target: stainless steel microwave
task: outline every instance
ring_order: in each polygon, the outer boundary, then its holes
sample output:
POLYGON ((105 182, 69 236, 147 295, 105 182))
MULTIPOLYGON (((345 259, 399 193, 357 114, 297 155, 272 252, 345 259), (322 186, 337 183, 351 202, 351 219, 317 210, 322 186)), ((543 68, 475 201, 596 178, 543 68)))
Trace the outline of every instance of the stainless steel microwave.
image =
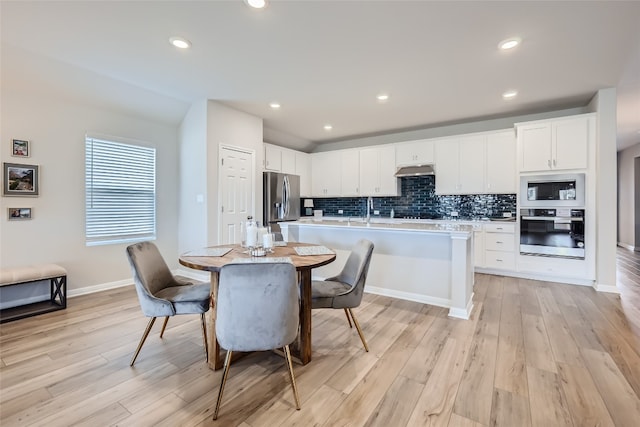
POLYGON ((520 185, 520 207, 540 208, 557 207, 585 207, 585 174, 559 174, 556 175, 521 176, 520 185))

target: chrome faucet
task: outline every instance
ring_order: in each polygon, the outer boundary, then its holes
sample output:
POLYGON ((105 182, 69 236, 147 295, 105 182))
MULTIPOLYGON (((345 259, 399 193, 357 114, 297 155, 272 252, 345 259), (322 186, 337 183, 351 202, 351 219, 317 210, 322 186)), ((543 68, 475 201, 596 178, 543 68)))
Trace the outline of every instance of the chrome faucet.
POLYGON ((367 200, 367 205, 366 212, 367 210, 366 221, 368 225, 370 222, 370 217, 371 211, 373 208, 373 199, 370 195, 367 200))

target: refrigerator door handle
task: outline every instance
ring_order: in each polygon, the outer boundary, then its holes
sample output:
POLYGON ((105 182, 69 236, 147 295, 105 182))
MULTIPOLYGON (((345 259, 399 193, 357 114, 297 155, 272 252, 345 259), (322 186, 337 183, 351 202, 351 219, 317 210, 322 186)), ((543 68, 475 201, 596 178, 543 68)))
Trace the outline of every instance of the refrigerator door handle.
POLYGON ((290 189, 288 176, 284 176, 283 183, 283 219, 287 219, 289 215, 289 195, 290 189))

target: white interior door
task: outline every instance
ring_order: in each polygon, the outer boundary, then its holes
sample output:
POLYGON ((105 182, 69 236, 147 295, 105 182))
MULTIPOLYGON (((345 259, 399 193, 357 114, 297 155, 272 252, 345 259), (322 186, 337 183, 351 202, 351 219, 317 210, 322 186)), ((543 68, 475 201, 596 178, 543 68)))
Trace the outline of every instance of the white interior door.
POLYGON ((253 210, 254 190, 254 152, 244 151, 238 148, 221 147, 220 157, 221 161, 219 189, 221 204, 219 244, 240 243, 240 223, 246 220, 248 215, 252 214, 253 210))

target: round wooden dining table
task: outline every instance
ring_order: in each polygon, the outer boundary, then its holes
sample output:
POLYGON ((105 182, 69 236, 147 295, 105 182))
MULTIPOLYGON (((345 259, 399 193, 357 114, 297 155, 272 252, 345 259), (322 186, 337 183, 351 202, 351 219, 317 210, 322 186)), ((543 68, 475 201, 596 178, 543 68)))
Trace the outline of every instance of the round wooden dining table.
MULTIPOLYGON (((296 361, 304 365, 310 362, 312 354, 311 335, 311 270, 335 261, 336 256, 335 252, 327 250, 322 246, 307 243, 293 242, 287 242, 285 246, 275 246, 272 252, 263 257, 256 257, 253 261, 262 262, 269 258, 289 258, 297 270, 300 287, 300 319, 299 332, 295 342, 290 346, 292 355, 296 361), (309 247, 308 252, 326 252, 321 254, 299 255, 295 248, 309 247), (319 250, 314 251, 314 247, 319 250)), ((216 338, 215 326, 219 271, 226 264, 237 262, 251 262, 252 258, 247 249, 236 244, 229 244, 210 247, 185 253, 179 257, 179 264, 197 270, 207 271, 211 272, 211 309, 207 318, 208 363, 210 368, 215 370, 222 369, 224 362, 224 356, 216 338), (227 248, 229 251, 220 256, 227 248)))

